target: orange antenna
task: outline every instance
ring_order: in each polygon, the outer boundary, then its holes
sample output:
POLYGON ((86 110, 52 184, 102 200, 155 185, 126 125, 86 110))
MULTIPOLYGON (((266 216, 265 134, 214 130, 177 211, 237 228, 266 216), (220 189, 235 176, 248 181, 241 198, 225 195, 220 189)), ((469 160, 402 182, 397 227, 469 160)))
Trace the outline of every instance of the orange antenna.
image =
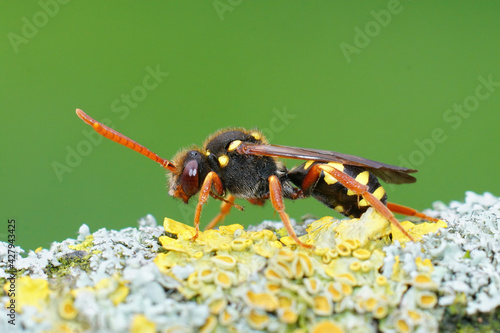
POLYGON ((166 159, 162 158, 145 147, 139 144, 133 140, 114 130, 106 126, 92 118, 80 109, 76 109, 76 113, 80 119, 82 119, 84 122, 93 127, 94 130, 101 135, 113 141, 132 149, 156 162, 160 163, 163 167, 171 172, 175 171, 175 165, 166 159))

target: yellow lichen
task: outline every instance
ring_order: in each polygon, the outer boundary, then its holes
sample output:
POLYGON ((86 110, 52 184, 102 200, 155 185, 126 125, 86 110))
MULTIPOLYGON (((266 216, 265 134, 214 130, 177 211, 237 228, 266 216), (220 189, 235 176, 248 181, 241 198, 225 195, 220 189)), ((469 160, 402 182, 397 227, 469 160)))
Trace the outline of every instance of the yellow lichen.
POLYGON ((266 284, 266 288, 271 292, 276 293, 280 291, 281 289, 281 285, 279 283, 272 281, 268 281, 266 284))
POLYGON ((161 236, 160 235, 159 240, 163 248, 170 251, 183 252, 187 252, 187 251, 180 240, 168 237, 169 236, 161 236))
POLYGON ((235 320, 235 316, 234 316, 229 312, 226 310, 224 310, 219 316, 219 323, 223 326, 229 325, 230 324, 235 320))
POLYGON ((353 251, 352 255, 357 258, 361 260, 366 260, 370 258, 371 254, 371 252, 365 249, 357 249, 353 251))
POLYGON ((375 307, 378 303, 377 299, 373 297, 369 297, 369 298, 365 300, 363 305, 366 310, 372 312, 375 307))
POLYGON ((194 273, 190 274, 187 280, 187 285, 190 289, 195 290, 201 289, 203 285, 201 280, 199 279, 198 274, 194 273))
POLYGON ((358 239, 345 239, 344 242, 344 244, 352 250, 356 250, 360 245, 360 243, 358 239))
POLYGON ((304 274, 303 266, 301 264, 298 258, 296 258, 292 264, 292 267, 295 279, 299 279, 303 278, 304 274))
POLYGON ((321 322, 316 324, 312 327, 311 332, 312 333, 344 333, 344 331, 341 326, 336 323, 332 321, 323 321, 321 322))
POLYGON ((248 291, 246 294, 246 300, 249 305, 253 307, 267 311, 274 311, 278 308, 279 302, 277 298, 273 294, 265 293, 256 293, 252 291, 248 291))
POLYGON ((339 255, 344 256, 349 256, 351 253, 351 249, 350 244, 347 243, 347 242, 343 242, 336 245, 336 249, 339 255))
MULTIPOLYGON (((443 228, 447 228, 446 222, 440 220, 437 222, 426 222, 418 224, 414 224, 408 221, 401 222, 401 224, 406 231, 417 241, 422 239, 423 235, 431 233, 438 231, 438 229, 443 228)), ((409 241, 409 240, 398 228, 393 225, 391 225, 393 240, 397 240, 402 243, 409 241)))
POLYGON ((341 287, 341 290, 344 295, 351 295, 353 291, 352 285, 344 283, 340 283, 341 287))
POLYGON ((219 230, 221 234, 226 235, 234 235, 235 231, 240 229, 244 229, 244 227, 242 225, 238 224, 233 224, 231 225, 223 225, 219 226, 219 230))
POLYGON ((358 261, 354 261, 350 264, 349 268, 353 271, 355 272, 360 270, 361 268, 361 263, 358 261))
POLYGON ((316 314, 322 316, 330 315, 332 313, 333 309, 333 305, 329 298, 324 295, 319 295, 314 297, 314 307, 313 309, 316 314))
POLYGON ((316 255, 321 257, 325 254, 326 254, 329 249, 325 247, 319 247, 318 249, 318 247, 314 249, 314 254, 316 254, 316 255))
POLYGON ((349 273, 344 273, 342 274, 337 274, 335 277, 337 280, 346 282, 347 283, 353 286, 357 284, 357 281, 353 274, 349 273))
POLYGON ((197 259, 201 259, 204 255, 205 254, 201 251, 198 251, 193 254, 193 258, 197 259))
POLYGON ((217 255, 219 256, 212 257, 211 260, 219 267, 227 270, 231 270, 235 267, 237 262, 235 258, 233 256, 229 255, 217 255))
POLYGON ((156 324, 148 319, 145 315, 141 314, 138 314, 133 317, 132 322, 130 328, 130 332, 133 333, 155 333, 156 331, 156 324))
POLYGON ((423 291, 421 292, 420 292, 417 298, 417 304, 422 308, 426 309, 433 308, 437 303, 437 297, 435 293, 428 291, 423 291))
POLYGON ((266 269, 264 273, 265 276, 268 280, 281 281, 282 277, 280 273, 275 269, 271 267, 270 267, 266 269))
POLYGON ((120 281, 119 284, 114 291, 110 293, 109 297, 115 306, 121 303, 125 300, 129 293, 129 287, 125 286, 124 282, 120 281))
POLYGON ((216 284, 225 289, 230 287, 232 283, 233 280, 231 274, 227 272, 221 271, 220 271, 215 274, 214 279, 215 284, 216 284))
POLYGON ((355 240, 357 247, 364 247, 368 246, 372 247, 377 246, 381 247, 384 244, 377 244, 372 241, 375 240, 379 240, 383 239, 390 234, 391 231, 389 222, 372 208, 368 210, 361 219, 344 220, 335 222, 335 220, 329 222, 329 224, 322 231, 322 233, 333 233, 336 237, 342 241, 349 240, 355 240))
POLYGON ((342 298, 343 296, 342 291, 342 287, 339 282, 333 283, 335 282, 331 282, 326 285, 326 290, 330 295, 330 296, 334 302, 339 302, 342 298))
MULTIPOLYGON (((180 282, 178 289, 187 299, 198 295, 198 301, 206 301, 211 315, 201 330, 211 331, 222 326, 229 328, 242 315, 252 329, 265 330, 270 323, 275 330, 276 320, 286 325, 300 324, 310 310, 317 316, 328 316, 342 309, 342 303, 355 302, 357 311, 377 319, 387 318, 395 297, 402 295, 391 288, 393 282, 411 284, 418 293, 417 305, 422 308, 429 308, 435 305, 438 297, 432 293, 425 293, 435 284, 430 278, 432 263, 428 260, 416 259, 418 273, 411 281, 400 265, 399 256, 395 258, 389 285, 389 278, 378 273, 384 262, 385 254, 382 249, 391 242, 388 236, 390 230, 389 223, 375 211, 371 210, 360 219, 340 221, 329 217, 310 223, 307 234, 299 239, 316 247, 311 250, 300 247, 289 237, 283 236, 285 229, 279 231, 280 241, 272 230, 245 232, 240 225, 221 226, 219 230, 200 231, 199 238, 192 240, 193 228, 168 219, 165 220, 166 235, 160 237, 160 241, 168 253, 158 255, 155 262, 161 271, 180 282), (171 270, 176 265, 192 265, 194 270, 187 279, 179 280, 171 270), (265 284, 250 284, 246 290, 239 287, 257 272, 262 272, 266 279, 265 284), (233 308, 236 299, 243 300, 247 310, 239 312, 233 308), (371 287, 371 292, 360 295, 359 288, 371 287), (238 293, 232 294, 233 288, 238 293)), ((343 327, 332 321, 324 321, 312 327, 312 331, 343 331, 343 327)), ((402 322, 392 324, 403 332, 407 323, 410 330, 417 317, 412 313, 404 317, 402 322)))
POLYGON ((69 248, 76 251, 84 250, 88 250, 89 248, 93 246, 93 242, 94 238, 93 235, 89 235, 87 236, 86 236, 85 240, 79 244, 73 245, 68 245, 69 248))
POLYGON ((421 257, 417 257, 415 260, 416 265, 419 270, 430 273, 432 272, 434 268, 432 263, 429 258, 424 259, 424 261, 421 257))
POLYGON ((275 266, 278 271, 281 272, 281 275, 289 279, 291 279, 293 276, 294 278, 294 273, 293 269, 290 264, 290 263, 278 261, 275 266))
POLYGON ((337 250, 338 249, 328 249, 322 256, 322 260, 324 264, 328 264, 334 259, 338 257, 339 253, 337 250))
POLYGON ((217 298, 219 299, 215 299, 208 304, 209 309, 212 314, 218 314, 222 312, 225 308, 227 306, 227 302, 225 298, 217 298))
POLYGON ((378 285, 383 286, 387 284, 387 279, 386 277, 382 275, 378 275, 375 280, 378 285))
POLYGON ((304 284, 307 290, 310 294, 317 294, 322 288, 322 284, 320 280, 316 278, 312 277, 313 278, 305 278, 303 281, 304 284))
POLYGON ((192 238, 195 234, 195 228, 168 218, 164 218, 164 226, 165 232, 175 235, 179 235, 188 232, 192 238))
POLYGON ((387 306, 382 304, 383 305, 378 305, 372 312, 373 316, 377 319, 381 319, 387 316, 388 312, 388 310, 387 306))
POLYGON ((413 279, 413 285, 421 289, 434 289, 438 286, 436 284, 427 273, 421 273, 416 275, 413 279))
POLYGON ((277 256, 276 254, 276 259, 280 261, 290 262, 294 260, 296 257, 296 252, 293 251, 288 248, 284 248, 284 249, 278 251, 277 256))
POLYGON ((401 274, 402 272, 400 267, 399 256, 395 256, 393 265, 391 279, 398 282, 401 280, 401 274))
MULTIPOLYGON (((33 279, 28 276, 21 276, 16 282, 16 305, 19 312, 22 312, 25 306, 33 306, 37 307, 39 311, 42 311, 48 299, 49 293, 48 282, 46 279, 38 278, 33 279)), ((9 292, 9 283, 4 284, 4 290, 7 295, 9 292)), ((10 303, 6 303, 6 307, 7 305, 10 303)))
POLYGON ((270 320, 268 315, 260 311, 253 310, 252 309, 250 313, 247 317, 247 320, 250 326, 255 329, 260 330, 264 329, 268 324, 270 320))
POLYGON ((209 333, 214 331, 217 325, 217 318, 214 316, 212 315, 208 317, 204 325, 200 328, 199 332, 202 333, 209 333))
POLYGON ((280 295, 279 297, 278 295, 279 308, 284 309, 289 309, 293 304, 292 298, 286 295, 280 295))
POLYGON ((78 314, 78 310, 75 309, 73 302, 73 298, 69 297, 65 297, 60 303, 58 309, 59 315, 62 319, 67 320, 73 320, 78 314))
POLYGON ((203 282, 209 282, 213 281, 213 274, 214 276, 213 269, 211 268, 207 268, 200 270, 198 273, 198 279, 203 282))
POLYGON ((395 324, 396 330, 399 332, 405 333, 410 332, 410 326, 406 320, 402 318, 401 318, 397 320, 395 324))
POLYGON ((233 251, 235 251, 239 252, 244 251, 250 247, 253 243, 252 239, 246 238, 237 238, 231 242, 231 247, 233 251))
POLYGON ((281 322, 285 323, 286 324, 292 324, 296 323, 298 319, 298 315, 297 312, 294 311, 289 309, 279 309, 278 312, 278 316, 281 322))
POLYGON ((300 253, 298 254, 299 262, 301 265, 305 276, 308 277, 312 275, 314 271, 314 267, 311 260, 308 256, 303 253, 300 253))
POLYGON ((423 317, 422 314, 421 314, 415 310, 408 310, 407 312, 409 317, 415 322, 419 322, 422 318, 423 317))

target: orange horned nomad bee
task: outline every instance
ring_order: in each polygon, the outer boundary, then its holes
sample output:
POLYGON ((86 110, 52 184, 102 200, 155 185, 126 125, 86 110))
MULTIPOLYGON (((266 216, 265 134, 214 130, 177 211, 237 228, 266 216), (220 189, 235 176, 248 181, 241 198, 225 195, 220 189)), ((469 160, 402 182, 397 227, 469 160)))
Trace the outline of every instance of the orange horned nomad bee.
POLYGON ((212 220, 207 228, 212 228, 229 213, 232 206, 243 209, 234 203, 234 199, 244 199, 253 204, 262 205, 269 199, 281 218, 290 236, 299 246, 312 247, 298 240, 285 211, 284 198, 294 200, 312 196, 329 207, 347 216, 359 217, 371 206, 400 230, 411 240, 414 240, 403 228, 392 212, 419 217, 434 221, 438 220, 407 207, 387 202, 387 196, 378 179, 397 184, 412 183, 417 180, 408 173, 414 173, 416 170, 390 165, 358 157, 329 151, 274 145, 268 143, 260 131, 237 128, 223 129, 208 137, 202 148, 193 148, 179 152, 171 161, 160 157, 141 145, 110 128, 96 121, 78 108, 76 114, 97 132, 105 137, 130 148, 161 164, 170 173, 169 194, 186 202, 193 196, 200 193, 194 219, 196 231, 193 240, 198 237, 201 211, 210 196, 223 202, 220 213, 212 220), (277 158, 307 160, 289 171, 277 158))

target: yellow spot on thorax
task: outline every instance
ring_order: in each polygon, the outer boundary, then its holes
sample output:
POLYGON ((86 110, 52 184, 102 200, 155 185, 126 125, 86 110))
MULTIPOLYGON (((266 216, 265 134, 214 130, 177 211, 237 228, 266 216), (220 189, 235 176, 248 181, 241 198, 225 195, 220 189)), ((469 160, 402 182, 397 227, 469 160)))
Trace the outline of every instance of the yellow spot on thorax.
POLYGON ((256 140, 260 140, 261 138, 261 134, 258 132, 254 132, 256 131, 250 133, 256 140))
POLYGON ((229 160, 228 156, 224 155, 221 155, 218 159, 218 161, 221 167, 225 167, 228 164, 229 160))
POLYGON ((236 140, 232 142, 231 142, 228 148, 229 153, 230 152, 235 150, 242 142, 241 140, 236 140))

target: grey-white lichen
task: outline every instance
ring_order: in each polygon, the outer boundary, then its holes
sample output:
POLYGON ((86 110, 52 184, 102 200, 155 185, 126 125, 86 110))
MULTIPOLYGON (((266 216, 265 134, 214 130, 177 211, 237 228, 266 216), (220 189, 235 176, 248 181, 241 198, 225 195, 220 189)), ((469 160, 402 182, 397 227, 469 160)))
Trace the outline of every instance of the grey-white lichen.
MULTIPOLYGON (((410 226, 420 239, 416 242, 408 242, 394 233, 391 241, 389 224, 371 209, 359 220, 352 221, 327 218, 297 226, 298 234, 315 246, 314 251, 299 248, 280 231, 280 223, 268 222, 245 230, 239 225, 222 226, 217 230, 204 232, 196 242, 191 241, 192 227, 167 219, 164 228, 150 215, 140 220, 138 228, 127 228, 120 231, 101 229, 91 233, 87 225, 81 225, 77 238, 53 243, 49 249, 39 249, 26 253, 17 246, 18 258, 15 263, 16 301, 16 329, 21 332, 192 332, 270 331, 274 332, 325 331, 350 332, 437 332, 480 327, 492 331, 499 329, 500 289, 500 199, 489 193, 480 195, 467 191, 464 203, 454 202, 448 205, 438 202, 425 213, 445 221, 435 227, 427 223, 410 226)), ((0 278, 5 287, 0 302, 5 307, 13 299, 7 295, 9 280, 7 243, 0 243, 0 278)), ((4 320, 0 325, 0 331, 11 332, 13 327, 4 320)))

